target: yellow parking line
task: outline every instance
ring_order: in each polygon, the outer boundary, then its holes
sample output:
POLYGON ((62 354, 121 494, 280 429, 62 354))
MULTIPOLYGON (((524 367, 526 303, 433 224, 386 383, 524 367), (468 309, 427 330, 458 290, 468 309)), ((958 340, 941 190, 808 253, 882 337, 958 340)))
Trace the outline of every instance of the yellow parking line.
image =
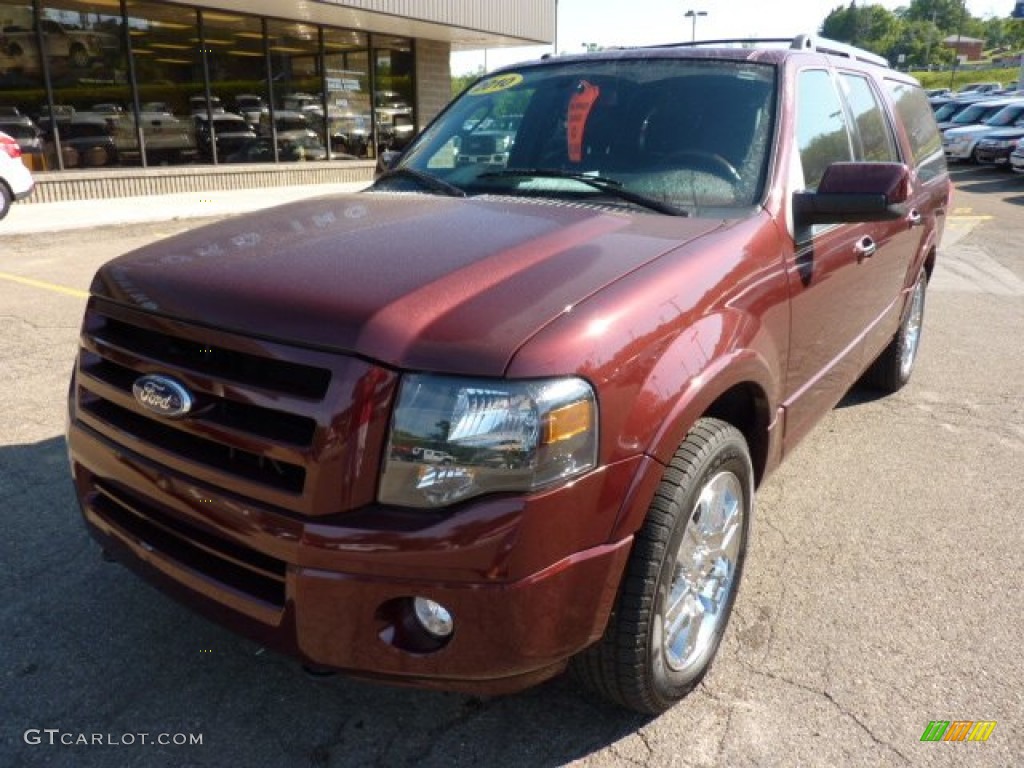
POLYGON ((78 298, 88 298, 88 292, 48 282, 20 276, 4 272, 0 272, 0 279, 4 280, 71 296, 78 298))
POLYGON ((948 218, 954 221, 988 221, 994 219, 995 217, 991 215, 973 215, 951 214, 948 218))

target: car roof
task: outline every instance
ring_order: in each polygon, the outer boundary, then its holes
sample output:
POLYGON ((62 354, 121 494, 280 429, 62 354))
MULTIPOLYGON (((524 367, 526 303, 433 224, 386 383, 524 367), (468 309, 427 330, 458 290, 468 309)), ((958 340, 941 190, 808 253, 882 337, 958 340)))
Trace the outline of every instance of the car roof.
POLYGON ((865 50, 815 35, 802 34, 791 38, 744 38, 687 42, 641 47, 627 47, 575 54, 552 56, 548 55, 538 60, 504 67, 494 72, 516 71, 528 67, 542 67, 557 63, 646 58, 653 59, 696 59, 745 61, 778 65, 791 58, 810 55, 827 56, 835 63, 886 68, 888 75, 909 82, 916 82, 914 78, 889 68, 885 58, 865 50))

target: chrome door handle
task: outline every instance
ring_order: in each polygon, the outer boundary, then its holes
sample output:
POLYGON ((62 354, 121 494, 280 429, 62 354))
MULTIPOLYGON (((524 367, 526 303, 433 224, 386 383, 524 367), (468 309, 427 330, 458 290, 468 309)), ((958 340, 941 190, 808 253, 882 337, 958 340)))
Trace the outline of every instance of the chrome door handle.
POLYGON ((876 252, 877 246, 874 240, 869 236, 864 236, 854 247, 854 249, 859 261, 873 256, 876 252))
POLYGON ((922 225, 923 221, 923 217, 920 212, 916 209, 912 209, 909 213, 907 219, 908 222, 911 227, 918 226, 922 225))

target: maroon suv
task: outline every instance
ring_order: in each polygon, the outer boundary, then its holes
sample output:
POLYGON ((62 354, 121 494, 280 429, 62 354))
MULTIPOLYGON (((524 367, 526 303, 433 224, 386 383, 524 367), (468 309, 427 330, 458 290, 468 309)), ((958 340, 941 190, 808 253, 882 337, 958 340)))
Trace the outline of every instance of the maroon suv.
POLYGON ((927 280, 933 268, 950 192, 940 139, 925 95, 916 82, 862 51, 802 36, 787 47, 678 46, 551 58, 489 75, 453 102, 366 193, 302 202, 208 226, 139 250, 103 266, 92 285, 70 397, 69 443, 74 480, 88 528, 108 553, 204 613, 308 664, 394 682, 486 693, 515 691, 573 667, 582 681, 607 698, 640 711, 660 712, 682 697, 706 672, 722 638, 742 574, 755 488, 859 378, 891 391, 907 383, 918 350, 927 280), (514 124, 500 153, 466 155, 460 151, 497 121, 514 124))

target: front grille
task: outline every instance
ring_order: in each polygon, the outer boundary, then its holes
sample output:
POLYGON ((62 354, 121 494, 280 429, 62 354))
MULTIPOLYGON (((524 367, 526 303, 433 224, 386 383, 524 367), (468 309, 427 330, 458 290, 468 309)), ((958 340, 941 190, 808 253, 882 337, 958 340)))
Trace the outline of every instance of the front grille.
POLYGON ((136 456, 164 471, 261 506, 302 515, 322 516, 347 511, 374 500, 377 464, 386 436, 390 401, 397 381, 395 374, 346 355, 306 349, 169 319, 94 297, 88 305, 81 335, 73 404, 76 426, 100 438, 116 452, 136 456), (182 418, 167 418, 142 407, 131 390, 140 376, 165 375, 185 386, 193 398, 191 410, 182 418))
POLYGON ((306 472, 302 466, 274 460, 256 453, 195 436, 162 422, 144 416, 98 397, 83 397, 80 406, 81 412, 94 417, 98 423, 112 426, 123 432, 184 459, 198 462, 238 478, 249 480, 292 493, 302 493, 306 472))
POLYGON ((87 318, 85 330, 88 335, 105 348, 128 351, 157 361, 170 368, 183 368, 221 379, 307 399, 321 399, 326 393, 331 377, 329 370, 265 357, 176 336, 155 329, 139 327, 102 314, 92 313, 87 318))
POLYGON ((321 403, 329 389, 333 374, 328 368, 297 363, 281 357, 279 347, 163 320, 121 308, 104 308, 96 301, 87 310, 78 365, 78 416, 83 425, 128 449, 203 481, 252 498, 264 500, 268 491, 280 494, 268 500, 279 505, 303 494, 307 480, 307 466, 323 413, 321 403), (167 374, 182 382, 195 397, 192 410, 184 420, 167 419, 142 409, 132 395, 132 385, 142 374, 167 374))
POLYGON ((287 566, 284 562, 209 533, 168 514, 126 490, 107 483, 96 482, 96 492, 90 504, 95 513, 143 546, 168 556, 187 568, 213 578, 232 589, 277 608, 283 608, 285 603, 287 566))
POLYGON ((69 439, 83 505, 121 537, 158 553, 228 589, 272 606, 284 605, 286 565, 279 557, 292 557, 306 519, 324 519, 368 505, 375 497, 379 457, 383 454, 397 375, 353 356, 298 347, 170 319, 93 297, 88 305, 82 331, 71 406, 73 418, 69 439), (192 396, 192 408, 180 418, 168 418, 150 411, 136 400, 132 386, 141 376, 164 375, 183 385, 192 396))

